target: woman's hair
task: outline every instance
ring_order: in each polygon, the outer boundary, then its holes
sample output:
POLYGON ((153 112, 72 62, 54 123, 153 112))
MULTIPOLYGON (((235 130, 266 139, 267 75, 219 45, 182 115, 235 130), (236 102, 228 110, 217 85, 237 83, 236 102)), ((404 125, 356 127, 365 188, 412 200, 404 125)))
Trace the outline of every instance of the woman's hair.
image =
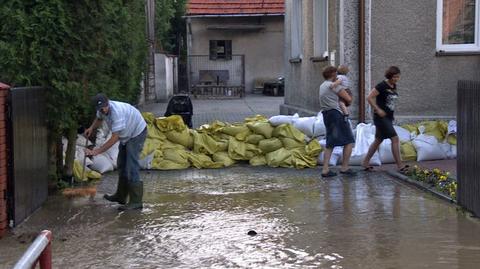
POLYGON ((399 68, 396 66, 390 66, 385 72, 385 77, 388 79, 393 79, 391 78, 395 75, 397 75, 401 73, 399 68))
POLYGON ((343 75, 347 75, 349 71, 349 70, 348 66, 344 65, 339 65, 337 69, 337 73, 343 75))
POLYGON ((337 68, 333 66, 328 66, 323 70, 322 74, 325 80, 326 78, 326 80, 334 76, 336 76, 337 72, 337 68))

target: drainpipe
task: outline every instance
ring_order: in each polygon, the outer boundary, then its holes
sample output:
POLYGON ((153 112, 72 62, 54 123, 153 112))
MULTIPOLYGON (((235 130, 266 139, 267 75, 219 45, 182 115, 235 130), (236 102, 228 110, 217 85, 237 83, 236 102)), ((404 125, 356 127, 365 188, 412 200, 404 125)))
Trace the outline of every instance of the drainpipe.
POLYGON ((359 87, 358 91, 359 101, 359 110, 358 121, 362 123, 365 122, 365 81, 365 0, 359 0, 359 87))

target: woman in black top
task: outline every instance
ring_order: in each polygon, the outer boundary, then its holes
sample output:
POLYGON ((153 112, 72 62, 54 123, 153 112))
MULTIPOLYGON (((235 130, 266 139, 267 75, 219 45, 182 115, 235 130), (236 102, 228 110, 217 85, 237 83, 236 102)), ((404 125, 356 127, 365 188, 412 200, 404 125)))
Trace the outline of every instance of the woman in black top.
POLYGON ((400 155, 400 150, 399 139, 393 125, 395 106, 398 96, 396 84, 400 79, 400 69, 395 66, 390 66, 385 73, 386 79, 375 86, 367 98, 368 102, 374 108, 373 120, 376 127, 375 141, 371 145, 367 154, 362 164, 366 172, 373 170, 373 167, 369 165, 370 160, 384 139, 391 139, 392 151, 398 170, 403 173, 409 166, 402 166, 402 161, 400 155))

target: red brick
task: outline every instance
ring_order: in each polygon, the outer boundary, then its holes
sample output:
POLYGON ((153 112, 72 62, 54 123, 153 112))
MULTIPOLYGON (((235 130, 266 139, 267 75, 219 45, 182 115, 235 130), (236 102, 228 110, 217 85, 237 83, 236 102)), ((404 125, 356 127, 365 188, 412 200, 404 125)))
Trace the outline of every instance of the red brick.
POLYGON ((2 167, 0 169, 0 176, 7 175, 7 171, 8 171, 6 166, 2 167))
POLYGON ((1 154, 0 157, 0 168, 7 167, 7 162, 6 158, 2 158, 1 154))
POLYGON ((6 128, 6 122, 4 121, 0 121, 0 129, 5 128, 6 128))

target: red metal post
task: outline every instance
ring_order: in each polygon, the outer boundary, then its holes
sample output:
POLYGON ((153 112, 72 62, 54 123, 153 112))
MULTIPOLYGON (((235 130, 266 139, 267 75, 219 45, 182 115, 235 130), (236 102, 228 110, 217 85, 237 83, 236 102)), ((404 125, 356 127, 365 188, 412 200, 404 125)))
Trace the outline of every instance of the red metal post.
POLYGON ((51 269, 52 267, 52 253, 51 248, 52 234, 50 231, 46 230, 43 230, 41 234, 45 235, 45 236, 48 240, 49 241, 47 246, 45 248, 41 254, 39 258, 40 269, 51 269))

